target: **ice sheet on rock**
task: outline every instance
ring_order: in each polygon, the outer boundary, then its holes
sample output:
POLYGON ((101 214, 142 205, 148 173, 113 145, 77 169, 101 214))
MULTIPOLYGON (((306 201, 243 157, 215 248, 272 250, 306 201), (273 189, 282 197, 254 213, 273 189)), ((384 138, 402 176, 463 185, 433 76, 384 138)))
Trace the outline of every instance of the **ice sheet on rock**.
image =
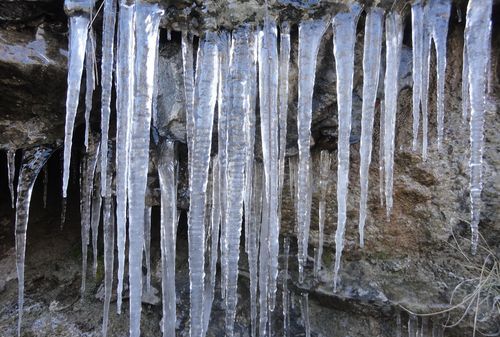
MULTIPOLYGON (((80 91, 80 86, 84 63, 86 45, 87 45, 88 28, 90 21, 90 16, 87 12, 80 14, 69 16, 69 52, 67 86, 66 111, 64 149, 63 176, 63 198, 66 198, 67 189, 70 171, 71 154, 73 131, 79 101, 80 91)), ((72 1, 66 0, 65 4, 66 8, 72 1)))
POLYGON ((7 165, 8 181, 11 199, 11 206, 13 210, 15 207, 15 193, 14 189, 15 167, 15 156, 16 150, 14 149, 8 149, 7 152, 7 165))
POLYGON ((424 31, 424 9, 422 1, 414 2, 411 7, 412 40, 412 54, 413 58, 412 67, 413 87, 412 92, 412 102, 413 124, 413 134, 412 147, 413 151, 417 151, 419 125, 420 119, 420 106, 422 91, 422 75, 423 53, 424 31))
POLYGON ((338 113, 338 142, 337 197, 338 219, 335 237, 335 257, 334 280, 334 290, 335 292, 339 279, 339 271, 344 242, 344 236, 347 217, 347 203, 349 164, 351 123, 352 105, 353 76, 354 70, 354 47, 356 40, 356 27, 361 8, 358 3, 352 3, 348 12, 341 12, 335 15, 332 21, 333 31, 333 39, 335 63, 337 78, 336 82, 338 113))
POLYGON ((85 104, 85 128, 84 145, 86 149, 88 146, 88 142, 90 131, 90 114, 92 109, 92 105, 93 95, 95 88, 96 77, 95 68, 96 64, 95 43, 95 35, 93 29, 89 29, 88 36, 86 45, 85 56, 85 65, 86 81, 85 104))
POLYGON ((226 234, 227 256, 228 260, 227 279, 225 332, 226 336, 233 336, 236 315, 238 270, 240 243, 242 225, 246 160, 246 138, 241 136, 241 132, 245 127, 249 105, 248 94, 251 88, 251 68, 253 64, 250 43, 254 32, 247 26, 241 26, 233 31, 232 38, 229 81, 230 89, 230 109, 227 115, 227 193, 227 200, 226 219, 227 223, 226 234))
POLYGON ((190 159, 190 207, 188 219, 189 260, 190 276, 190 315, 191 321, 190 336, 201 336, 203 332, 204 286, 205 275, 204 271, 205 263, 205 217, 206 193, 208 178, 214 112, 217 95, 218 54, 217 37, 215 33, 207 32, 200 42, 197 59, 196 78, 194 92, 194 99, 193 124, 187 124, 188 129, 192 127, 192 155, 190 159))
POLYGON ((320 154, 320 161, 319 166, 320 170, 319 177, 319 192, 320 194, 318 218, 319 220, 318 226, 319 230, 318 246, 314 269, 314 277, 317 278, 318 274, 322 267, 322 255, 323 251, 324 231, 324 227, 326 207, 326 195, 328 188, 328 184, 330 172, 331 162, 331 157, 330 153, 326 150, 322 150, 320 154))
POLYGON ((395 144, 395 131, 397 107, 398 89, 398 78, 399 72, 400 56, 402 45, 402 19, 399 13, 395 12, 391 12, 386 18, 386 70, 384 84, 384 100, 385 104, 384 119, 384 165, 386 210, 389 217, 392 209, 393 200, 392 196, 393 186, 393 172, 395 144))
POLYGON ((381 52, 383 28, 383 23, 384 9, 375 7, 368 10, 365 22, 364 49, 363 60, 363 74, 362 125, 360 147, 360 199, 359 232, 360 246, 364 247, 364 229, 366 220, 367 204, 369 184, 369 168, 371 163, 373 135, 373 126, 380 71, 381 52))
POLYGON ((130 140, 131 120, 134 108, 134 88, 135 30, 135 4, 129 5, 126 0, 120 0, 120 8, 118 22, 116 77, 117 104, 116 145, 116 205, 117 239, 118 264, 117 281, 117 313, 121 313, 123 282, 125 263, 126 229, 127 219, 127 180, 129 168, 129 148, 130 140))
POLYGON ((116 20, 116 13, 117 9, 116 0, 104 0, 103 26, 102 49, 101 74, 101 86, 102 90, 101 99, 101 136, 102 152, 100 165, 101 179, 101 195, 104 196, 108 194, 106 190, 108 185, 106 179, 107 179, 108 151, 107 145, 111 110, 111 97, 113 77, 114 49, 114 43, 116 20))
POLYGON ((490 57, 492 0, 471 0, 468 5, 466 17, 465 40, 469 67, 468 72, 469 90, 471 111, 470 118, 470 132, 471 154, 469 166, 470 170, 471 230, 471 250, 474 254, 477 248, 479 235, 478 228, 480 220, 482 181, 482 169, 484 138, 484 124, 486 103, 487 75, 489 61, 490 57))
POLYGON ((310 145, 312 113, 312 102, 314 87, 317 58, 320 43, 328 25, 328 20, 323 19, 319 20, 314 20, 302 21, 299 25, 299 54, 298 66, 299 70, 298 87, 298 105, 297 120, 298 138, 299 160, 298 164, 296 194, 297 224, 299 276, 299 282, 303 282, 304 278, 304 269, 307 259, 307 254, 311 213, 310 195, 312 195, 310 177, 310 145))
POLYGON ((36 179, 40 171, 47 161, 53 151, 52 149, 44 146, 39 146, 25 151, 20 170, 17 189, 17 198, 15 218, 15 236, 16 260, 18 283, 18 311, 19 315, 18 322, 18 336, 21 336, 21 330, 23 313, 24 299, 24 275, 27 231, 29 216, 29 211, 32 192, 36 179))
POLYGON ((156 49, 156 43, 160 19, 163 13, 158 5, 139 1, 136 5, 136 20, 135 33, 136 39, 135 72, 134 112, 131 120, 130 153, 128 181, 129 223, 129 260, 130 310, 130 337, 140 337, 142 282, 142 264, 144 233, 144 220, 145 198, 148 172, 150 129, 152 105, 152 98, 154 91, 154 77, 156 49))
POLYGON ((166 139, 161 143, 158 156, 158 172, 160 184, 161 200, 161 227, 160 231, 161 245, 162 290, 162 331, 164 337, 175 336, 176 318, 176 302, 175 269, 176 243, 178 219, 177 214, 177 164, 175 150, 175 143, 166 139))

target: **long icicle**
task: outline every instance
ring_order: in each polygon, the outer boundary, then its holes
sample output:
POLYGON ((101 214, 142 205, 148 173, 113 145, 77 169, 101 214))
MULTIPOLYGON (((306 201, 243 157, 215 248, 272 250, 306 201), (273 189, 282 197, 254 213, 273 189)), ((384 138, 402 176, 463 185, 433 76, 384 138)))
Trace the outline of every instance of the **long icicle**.
POLYGON ((139 1, 136 5, 136 24, 135 29, 136 39, 135 80, 136 78, 134 109, 131 126, 130 149, 130 165, 128 175, 128 187, 129 217, 130 221, 129 228, 129 273, 130 295, 130 337, 140 337, 140 330, 142 285, 142 264, 144 233, 144 218, 145 198, 148 170, 150 129, 152 106, 152 99, 155 81, 154 77, 157 34, 159 34, 159 23, 163 12, 158 5, 139 1))
POLYGON ((384 84, 384 99, 385 103, 384 122, 384 159, 385 193, 387 217, 391 213, 393 202, 392 194, 393 192, 393 172, 395 144, 395 131, 397 107, 399 70, 401 47, 402 49, 402 19, 399 13, 395 12, 391 12, 386 19, 386 70, 384 84))
POLYGON ((364 248, 364 230, 366 219, 367 204, 369 185, 369 169, 371 161, 372 151, 373 126, 375 110, 375 106, 379 82, 383 25, 384 10, 380 8, 376 7, 368 10, 365 25, 363 64, 363 76, 362 123, 360 150, 360 201, 359 234, 360 246, 364 248))
POLYGON ((352 102, 353 76, 354 70, 354 47, 356 40, 356 28, 359 15, 361 8, 357 3, 353 3, 350 8, 349 12, 343 13, 339 13, 332 19, 334 53, 337 78, 336 84, 337 92, 338 116, 338 144, 337 153, 338 157, 337 184, 337 196, 338 220, 335 238, 335 258, 334 281, 334 291, 336 291, 339 280, 339 272, 344 242, 344 236, 347 217, 347 203, 350 145, 352 102))
POLYGON ((297 118, 298 138, 299 159, 297 177, 297 191, 296 189, 298 242, 299 283, 304 281, 304 267, 307 261, 309 232, 310 225, 311 207, 309 195, 312 193, 310 179, 310 145, 312 113, 312 102, 314 87, 317 56, 321 39, 325 32, 328 25, 328 20, 322 19, 323 20, 305 21, 301 22, 299 26, 299 55, 298 66, 299 70, 298 91, 298 114, 297 118))
POLYGON ((127 214, 127 182, 129 163, 130 125, 134 107, 134 86, 135 32, 135 4, 129 4, 127 0, 121 0, 118 23, 117 63, 116 70, 117 110, 116 153, 116 208, 118 267, 117 278, 117 314, 121 313, 124 273, 125 267, 125 257, 127 214))
POLYGON ((104 196, 108 195, 107 191, 108 149, 108 135, 111 110, 110 111, 113 74, 114 48, 114 43, 116 20, 116 0, 104 0, 102 51, 101 74, 101 85, 102 89, 101 100, 101 141, 102 151, 100 164, 101 180, 101 195, 104 196))
POLYGON ((175 151, 175 145, 173 141, 165 140, 160 146, 158 165, 158 173, 160 182, 161 200, 161 227, 160 231, 161 243, 162 287, 162 331, 164 337, 175 336, 176 318, 175 263, 177 228, 177 207, 176 203, 177 197, 177 165, 175 151))
POLYGON ((23 313, 24 299, 24 279, 25 259, 27 231, 29 216, 29 211, 32 192, 36 179, 40 171, 45 164, 52 153, 53 149, 43 146, 39 146, 25 151, 19 175, 17 190, 17 198, 15 220, 15 234, 16 260, 18 283, 18 336, 21 336, 21 330, 23 313))
POLYGON ((213 119, 217 93, 218 55, 217 38, 214 33, 208 32, 200 42, 198 53, 194 94, 194 102, 193 125, 187 124, 188 127, 192 127, 192 155, 190 159, 190 207, 188 220, 189 257, 190 279, 190 315, 191 319, 190 336, 203 336, 204 283, 205 275, 204 269, 205 265, 205 225, 206 195, 212 135, 213 119))
POLYGON ((92 28, 89 29, 88 36, 86 45, 85 58, 86 86, 85 99, 85 128, 84 145, 86 149, 88 147, 90 130, 90 116, 92 108, 93 92, 94 94, 96 77, 95 70, 96 55, 95 52, 95 36, 94 32, 92 28))
POLYGON ((412 94, 413 131, 412 149, 416 152, 418 141, 418 134, 420 118, 420 106, 422 91, 422 75, 424 31, 424 8, 421 1, 416 1, 411 7, 412 40, 412 54, 413 58, 412 67, 413 89, 412 94))
POLYGON ((424 7, 424 29, 423 33, 422 56, 422 76, 421 99, 422 121, 422 157, 424 161, 427 159, 428 153, 428 111, 429 89, 429 85, 431 46, 432 42, 429 23, 427 22, 427 18, 429 15, 429 4, 427 3, 424 7))
POLYGON ((90 14, 94 6, 94 0, 79 1, 73 0, 65 0, 65 11, 69 17, 69 50, 68 73, 67 82, 68 82, 66 102, 65 134, 64 145, 63 180, 62 190, 63 198, 66 199, 70 170, 71 154, 73 131, 79 100, 81 79, 83 71, 85 52, 90 21, 90 14))
POLYGON ((470 124, 470 141, 471 145, 470 170, 471 229, 471 250, 474 255, 477 249, 479 234, 478 227, 480 220, 482 181, 482 169, 484 138, 484 126, 487 80, 487 73, 490 55, 492 0, 470 0, 467 9, 465 35, 465 40, 469 67, 468 71, 470 102, 471 107, 470 124))

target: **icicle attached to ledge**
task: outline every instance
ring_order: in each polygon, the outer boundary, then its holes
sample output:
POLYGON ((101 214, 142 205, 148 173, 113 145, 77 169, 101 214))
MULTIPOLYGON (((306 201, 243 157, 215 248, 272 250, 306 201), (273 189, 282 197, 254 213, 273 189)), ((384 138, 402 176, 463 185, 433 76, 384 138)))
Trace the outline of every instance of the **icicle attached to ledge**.
POLYGON ((212 132, 214 112, 217 95, 218 65, 218 54, 217 37, 215 33, 207 32, 200 42, 197 59, 196 77, 194 90, 193 123, 187 123, 187 127, 192 129, 187 131, 192 137, 192 155, 189 160, 191 165, 190 176, 190 208, 188 218, 189 259, 190 279, 190 315, 191 319, 190 336, 203 336, 203 326, 205 263, 205 227, 206 195, 212 137, 212 132))
POLYGON ((369 185, 369 169, 372 155, 373 127, 377 94, 379 81, 381 58, 381 52, 383 29, 383 22, 384 10, 376 7, 368 10, 365 22, 364 49, 363 58, 363 83, 361 144, 360 145, 360 197, 359 234, 360 246, 364 247, 364 229, 366 220, 367 204, 369 185))
POLYGON ((26 244, 30 205, 33 188, 37 177, 40 171, 46 163, 53 151, 50 147, 40 146, 25 151, 18 179, 16 211, 15 218, 15 236, 16 258, 18 285, 18 336, 21 336, 21 332, 24 302, 24 279, 26 244))
POLYGON ((471 113, 470 114, 470 141, 471 145, 470 170, 471 229, 471 250, 474 255, 477 249, 479 236, 478 226, 480 220, 482 184, 482 170, 484 139, 484 124, 486 104, 487 76, 488 67, 491 49, 491 26, 492 0, 470 0, 467 9, 465 35, 465 43, 467 51, 468 73, 469 89, 471 113))
POLYGON ((116 89, 117 95, 116 106, 117 110, 116 133, 116 209, 118 268, 117 277, 117 313, 121 312, 124 272, 125 268, 125 254, 127 219, 127 182, 129 170, 129 150, 131 131, 131 120, 134 109, 134 88, 135 78, 134 74, 135 46, 135 4, 128 4, 128 0, 120 0, 120 8, 118 22, 117 52, 116 63, 116 89))
MULTIPOLYGON (((130 337, 139 337, 140 331, 142 284, 142 264, 144 233, 144 214, 149 158, 149 148, 151 116, 155 80, 156 48, 157 35, 159 34, 159 23, 163 12, 158 5, 139 1, 136 5, 136 19, 135 34, 136 38, 135 73, 134 112, 131 120, 130 149, 129 168, 128 178, 129 232, 129 273, 130 295, 130 337)), ((124 64, 120 66, 133 66, 130 64, 124 64)))
POLYGON ((310 178, 310 147, 312 112, 312 102, 314 87, 317 58, 320 43, 329 23, 327 19, 321 19, 319 20, 304 21, 299 24, 298 79, 298 99, 297 118, 298 140, 299 157, 296 188, 297 216, 299 279, 301 283, 304 281, 304 267, 307 261, 308 253, 308 245, 311 211, 311 196, 312 192, 310 178))
POLYGON ((336 83, 338 111, 338 143, 337 153, 338 157, 337 182, 337 193, 338 221, 335 236, 335 246, 334 291, 336 291, 339 280, 339 272, 344 242, 344 236, 347 217, 347 203, 350 145, 352 102, 353 79, 354 69, 354 48, 356 40, 356 28, 361 8, 359 4, 353 3, 350 7, 349 12, 343 12, 336 14, 332 21, 333 31, 333 40, 335 63, 337 78, 336 83))

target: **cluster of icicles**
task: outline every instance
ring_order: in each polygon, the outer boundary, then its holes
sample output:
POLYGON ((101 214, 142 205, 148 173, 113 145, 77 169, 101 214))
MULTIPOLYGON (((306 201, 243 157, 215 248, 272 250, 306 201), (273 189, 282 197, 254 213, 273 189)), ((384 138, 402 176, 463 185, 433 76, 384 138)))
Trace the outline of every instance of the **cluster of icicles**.
MULTIPOLYGON (((267 15, 262 28, 244 25, 231 32, 204 32, 199 40, 195 66, 193 51, 193 36, 183 31, 182 40, 189 171, 190 210, 188 217, 190 288, 190 336, 204 336, 208 330, 216 280, 216 264, 220 260, 222 296, 225 300, 226 335, 232 337, 236 312, 239 250, 243 223, 250 275, 251 336, 270 334, 268 319, 276 304, 281 208, 285 163, 290 42, 290 26, 285 22, 279 24, 267 15), (257 96, 259 100, 263 162, 254 160, 257 96), (213 123, 217 106, 218 155, 211 157, 213 123)), ((103 332, 106 336, 112 288, 115 234, 118 257, 117 312, 121 313, 126 239, 128 243, 130 337, 139 337, 143 286, 142 263, 146 254, 146 292, 151 288, 150 243, 150 207, 145 204, 150 142, 151 123, 155 126, 157 88, 156 81, 160 19, 163 13, 158 4, 137 0, 104 0, 101 81, 102 90, 100 139, 88 130, 95 80, 95 37, 92 29, 94 0, 66 0, 65 8, 69 18, 69 62, 63 180, 63 198, 67 190, 74 123, 79 101, 80 84, 84 66, 86 70, 85 117, 86 121, 85 154, 81 164, 81 205, 83 262, 82 293, 85 289, 88 245, 91 231, 94 254, 93 272, 96 272, 97 237, 101 207, 103 208, 105 288, 103 332), (116 88, 116 140, 108 139, 113 81, 116 88)), ((346 221, 354 62, 357 20, 363 8, 354 2, 333 17, 299 22, 298 81, 298 157, 289 158, 290 179, 297 217, 299 282, 303 282, 307 258, 312 198, 310 145, 313 94, 318 50, 327 27, 332 23, 338 105, 338 169, 337 190, 338 222, 335 237, 336 250, 334 288, 339 284, 339 272, 346 221)), ((363 67, 363 91, 360 180, 361 188, 359 231, 361 247, 367 210, 368 174, 371 158, 373 129, 385 19, 386 67, 381 114, 381 171, 387 212, 391 213, 399 68, 403 29, 402 15, 395 11, 386 14, 380 7, 366 8, 363 67)), ((490 50, 492 0, 470 0, 467 10, 463 70, 463 118, 470 118, 471 159, 470 164, 473 251, 477 243, 480 199, 486 79, 490 50)), ((427 157, 429 66, 432 40, 437 54, 437 87, 438 149, 443 139, 444 87, 447 28, 451 5, 450 0, 430 0, 425 5, 417 0, 412 6, 414 151, 418 146, 418 131, 422 115, 422 156, 427 157)), ((161 327, 164 336, 174 336, 176 323, 175 261, 177 221, 177 167, 174 141, 154 137, 155 159, 161 190, 161 256, 163 316, 161 327)), ((19 179, 16 220, 16 248, 19 285, 19 333, 23 309, 24 263, 30 196, 36 177, 52 152, 52 148, 38 147, 25 153, 19 179)), ((326 187, 332 156, 323 150, 320 162, 319 245, 315 261, 314 275, 321 269, 326 187)), ((286 278, 283 285, 284 331, 288 331, 288 292, 286 278)), ((9 168, 13 168, 14 154, 9 151, 9 168)), ((287 257, 290 243, 285 239, 284 249, 287 257)), ((8 177, 12 189, 13 173, 8 177)))

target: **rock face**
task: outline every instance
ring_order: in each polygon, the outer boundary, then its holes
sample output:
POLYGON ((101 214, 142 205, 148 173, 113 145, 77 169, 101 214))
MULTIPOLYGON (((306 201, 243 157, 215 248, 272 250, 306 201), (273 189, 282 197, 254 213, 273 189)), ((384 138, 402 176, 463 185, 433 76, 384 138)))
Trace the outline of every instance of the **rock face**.
MULTIPOLYGON (((438 312, 448 308, 454 288, 465 280, 480 277, 481 267, 491 268, 491 260, 483 247, 475 257, 469 255, 469 187, 468 166, 469 154, 468 125, 461 121, 461 76, 464 21, 459 20, 461 14, 452 15, 449 28, 445 93, 445 135, 442 154, 436 151, 435 67, 433 58, 431 69, 429 132, 430 153, 427 162, 411 150, 412 129, 411 124, 411 40, 409 14, 406 10, 406 25, 399 82, 400 88, 397 122, 394 185, 394 209, 389 219, 380 203, 378 165, 379 129, 377 111, 370 180, 365 248, 361 250, 357 231, 359 196, 359 146, 362 93, 362 49, 364 18, 359 21, 355 65, 347 227, 339 291, 333 294, 333 258, 335 251, 333 237, 336 225, 336 159, 332 164, 326 210, 324 266, 317 279, 313 278, 312 259, 317 242, 318 181, 313 181, 314 188, 309 257, 305 283, 299 284, 295 254, 297 250, 292 241, 289 287, 293 293, 292 336, 303 335, 299 298, 308 292, 311 328, 314 336, 398 336, 398 315, 402 318, 403 333, 416 321, 403 308, 420 313, 438 312)), ((50 0, 29 1, 15 0, 0 5, 0 148, 26 148, 38 144, 60 145, 63 139, 67 49, 65 16, 62 12, 62 1, 50 0)), ((85 302, 79 302, 79 246, 78 209, 70 209, 74 215, 63 233, 56 233, 58 187, 48 189, 54 203, 45 212, 36 201, 29 227, 39 226, 28 234, 26 336, 100 336, 102 303, 93 296, 98 290, 102 277, 101 273, 85 302)), ((198 34, 204 29, 230 29, 244 22, 260 22, 265 12, 264 2, 238 0, 197 2, 164 0, 165 15, 163 19, 158 76, 159 84, 157 130, 161 136, 185 142, 185 122, 180 35, 175 30, 188 29, 198 34), (173 30, 171 42, 166 37, 166 29, 173 30)), ((496 110, 500 97, 500 27, 498 5, 494 8, 491 75, 485 137, 483 203, 480 230, 484 238, 481 245, 489 248, 498 260, 500 253, 500 181, 498 177, 500 166, 500 115, 496 110)), ((325 149, 335 153, 337 145, 337 103, 331 27, 325 35, 319 54, 313 105, 312 142, 314 178, 319 176, 319 151, 325 149)), ((11 245, 6 172, 2 174, 0 206, 0 331, 9 337, 16 334, 16 306, 15 273, 11 245)), ((327 1, 270 0, 269 14, 296 23, 302 18, 334 13, 344 5, 327 1)), ((186 221, 183 213, 178 238, 177 278, 178 292, 178 335, 187 335, 189 300, 186 221)), ((287 155, 294 156, 297 152, 297 28, 292 25, 292 45, 287 146, 287 155)), ((243 336, 248 336, 249 313, 248 270, 244 257, 240 265, 239 304, 236 330, 243 336)), ((295 237, 295 213, 286 175, 282 215, 282 236, 295 237)), ((160 336, 161 305, 147 305, 143 318, 143 331, 145 336, 160 336)), ((187 210, 186 148, 181 147, 181 179, 179 208, 187 210)), ((209 335, 221 337, 223 329, 223 310, 221 302, 216 302, 209 335)), ((500 330, 498 312, 478 318, 481 331, 492 333, 500 330)), ((127 315, 112 314, 110 336, 121 336, 127 333, 127 315)), ((468 316, 457 327, 444 330, 446 336, 471 336, 472 319, 468 316)), ((439 327, 447 316, 437 315, 428 319, 418 318, 418 326, 439 327)), ((464 283, 452 302, 457 303, 474 290, 474 282, 464 283)), ((281 334, 281 307, 273 315, 273 332, 281 334)), ((57 180, 60 168, 58 160, 52 159, 50 177, 57 180)), ((465 14, 464 2, 454 2, 453 14, 459 9, 465 14)), ((99 105, 92 112, 93 123, 98 126, 99 105)), ((451 311, 452 322, 460 317, 463 309, 451 311)), ((385 1, 380 5, 388 9, 393 2, 385 1)), ((153 235, 153 246, 158 247, 159 238, 153 235)), ((153 173, 149 184, 154 187, 156 183, 153 173)), ((157 227, 159 220, 157 213, 152 219, 157 227)), ((157 248, 152 255, 158 260, 159 252, 157 248)), ((99 16, 93 25, 101 27, 99 16)), ((159 273, 153 283, 159 287, 159 273)), ((158 204, 153 195, 151 203, 158 204)))

